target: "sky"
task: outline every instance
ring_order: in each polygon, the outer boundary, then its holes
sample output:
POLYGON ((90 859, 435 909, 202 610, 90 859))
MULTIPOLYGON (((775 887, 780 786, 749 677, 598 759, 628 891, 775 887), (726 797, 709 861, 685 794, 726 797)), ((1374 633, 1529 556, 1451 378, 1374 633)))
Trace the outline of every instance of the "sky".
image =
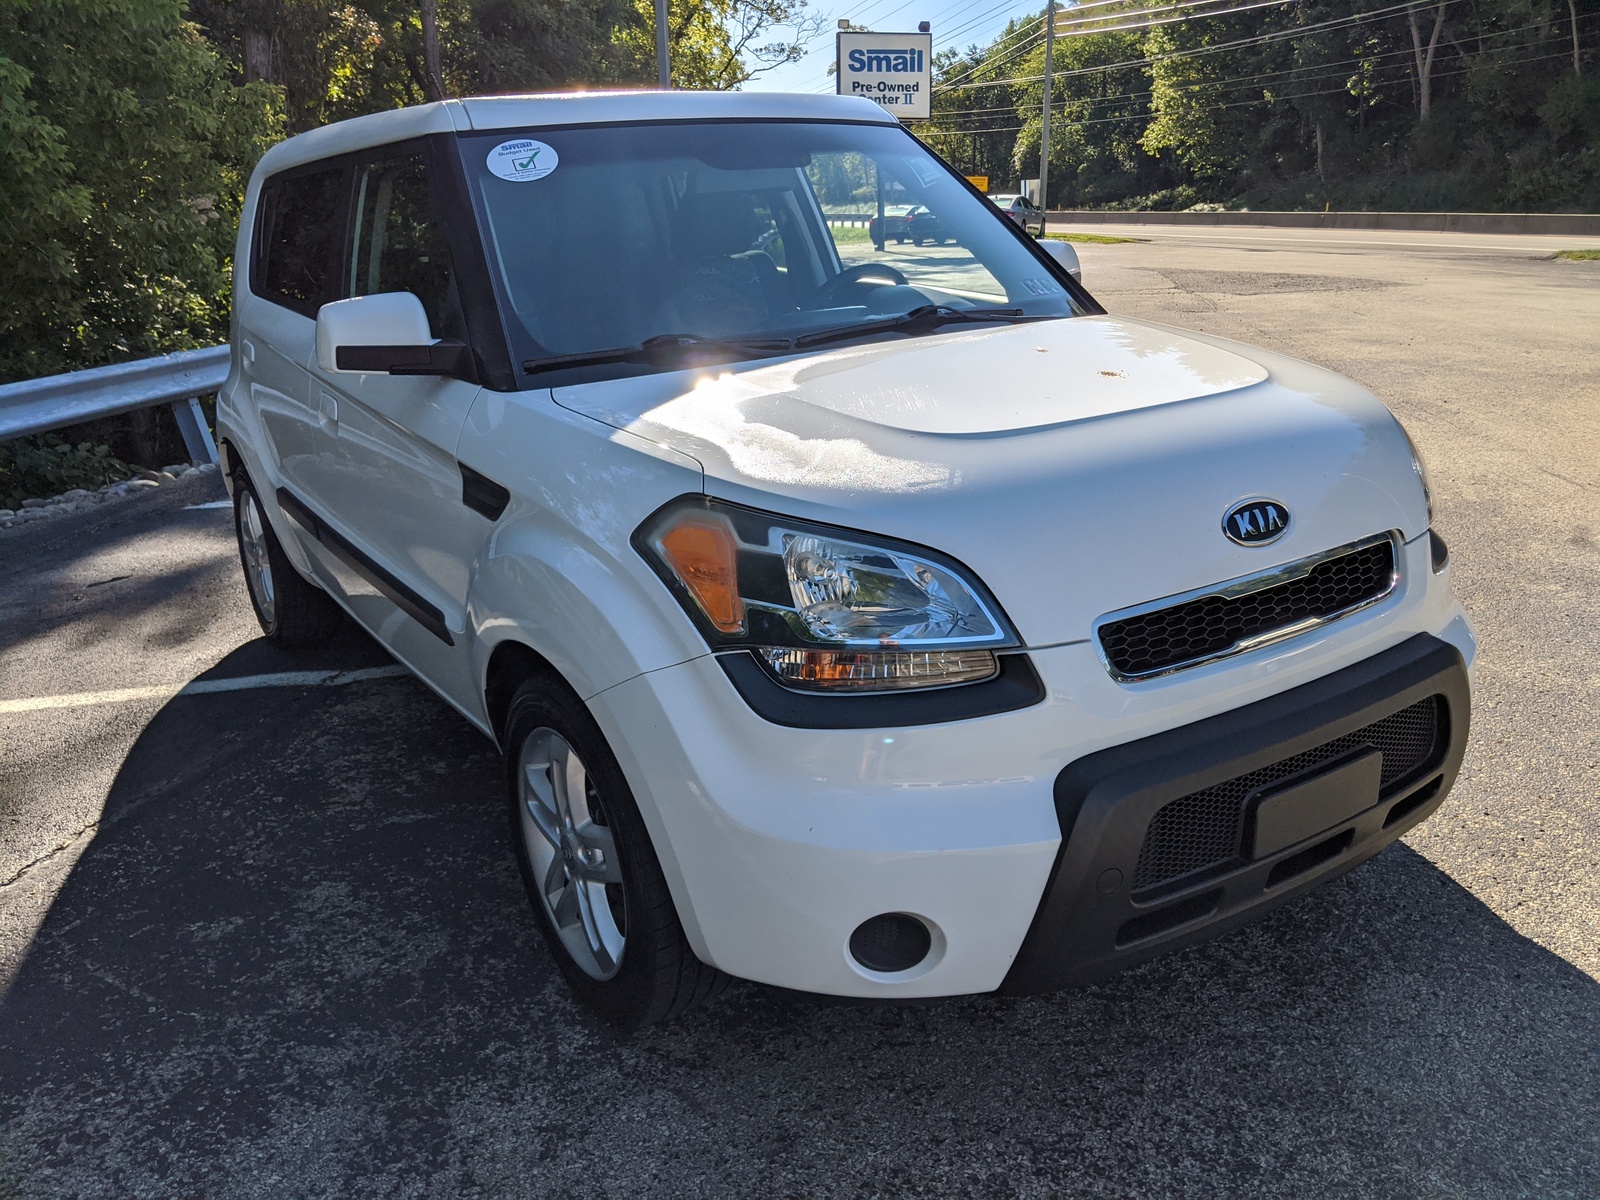
POLYGON ((1016 17, 1042 12, 1045 0, 811 0, 807 12, 824 17, 825 28, 804 59, 760 74, 742 86, 745 91, 832 92, 834 79, 826 73, 835 56, 834 34, 839 19, 847 18, 854 24, 879 32, 915 31, 922 20, 930 21, 935 53, 951 45, 964 48, 972 44, 987 45, 1016 17))

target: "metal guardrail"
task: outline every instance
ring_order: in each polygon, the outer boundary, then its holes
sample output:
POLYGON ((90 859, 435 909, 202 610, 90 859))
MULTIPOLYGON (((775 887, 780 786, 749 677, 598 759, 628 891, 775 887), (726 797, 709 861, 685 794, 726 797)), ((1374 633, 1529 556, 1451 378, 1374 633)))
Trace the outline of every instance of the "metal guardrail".
POLYGON ((229 348, 226 344, 198 350, 186 351, 110 366, 0 385, 0 441, 62 428, 109 416, 163 404, 170 404, 192 462, 217 462, 217 449, 197 398, 220 390, 229 370, 229 348))

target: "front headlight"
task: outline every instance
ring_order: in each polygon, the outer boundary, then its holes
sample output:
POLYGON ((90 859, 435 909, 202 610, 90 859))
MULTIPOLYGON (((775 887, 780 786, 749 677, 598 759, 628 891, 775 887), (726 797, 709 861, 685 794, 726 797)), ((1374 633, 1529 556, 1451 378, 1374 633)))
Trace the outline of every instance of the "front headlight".
POLYGON ((1410 450, 1414 472, 1418 477, 1424 495, 1429 526, 1432 526, 1434 517, 1433 492, 1430 475, 1425 460, 1408 430, 1401 423, 1401 428, 1410 450))
POLYGON ((994 649, 1017 645, 1017 639, 993 599, 960 565, 932 551, 876 537, 790 519, 698 496, 675 501, 648 519, 634 535, 634 544, 672 590, 714 650, 747 649, 784 685, 807 690, 892 690, 979 682, 998 673, 994 649))

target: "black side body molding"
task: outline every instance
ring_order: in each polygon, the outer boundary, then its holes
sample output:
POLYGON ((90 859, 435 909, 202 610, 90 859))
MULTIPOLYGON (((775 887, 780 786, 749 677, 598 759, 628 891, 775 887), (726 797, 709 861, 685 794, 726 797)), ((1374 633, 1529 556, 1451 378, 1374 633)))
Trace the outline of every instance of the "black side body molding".
POLYGON ((332 529, 301 501, 285 488, 280 487, 275 491, 278 505, 320 543, 365 578, 379 591, 446 645, 453 645, 453 639, 441 611, 332 529))
POLYGON ((1032 925, 999 992, 1029 995, 1094 981, 1116 971, 1239 926, 1365 862, 1437 810, 1455 780, 1464 755, 1469 730, 1469 685, 1463 659, 1454 645, 1422 633, 1382 653, 1290 691, 1192 724, 1085 756, 1061 770, 1053 791, 1063 841, 1032 925), (1372 799, 1364 810, 1295 842, 1147 899, 1131 892, 1135 868, 1151 820, 1163 805, 1311 750, 1431 698, 1441 704, 1443 725, 1431 759, 1372 799))
POLYGON ((1026 653, 998 653, 999 673, 993 678, 983 682, 917 691, 863 695, 808 693, 786 688, 771 677, 747 650, 718 654, 717 660, 738 692, 757 715, 774 724, 795 728, 824 729, 862 729, 946 723, 1018 710, 1041 702, 1045 697, 1044 686, 1026 653))
POLYGON ((509 503, 510 495, 509 490, 486 476, 463 464, 458 463, 463 482, 462 502, 465 506, 494 522, 498 520, 509 503))

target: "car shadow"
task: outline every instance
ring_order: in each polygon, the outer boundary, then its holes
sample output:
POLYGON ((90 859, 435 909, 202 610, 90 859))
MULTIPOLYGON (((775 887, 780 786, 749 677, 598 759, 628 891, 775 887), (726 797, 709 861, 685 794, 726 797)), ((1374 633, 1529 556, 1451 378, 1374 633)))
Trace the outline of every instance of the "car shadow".
MULTIPOLYGON (((1404 846, 1241 932, 1084 989, 1034 999, 965 998, 928 1006, 854 1007, 811 1003, 741 984, 710 1009, 628 1038, 614 1035, 575 1009, 536 932, 508 848, 497 755, 486 740, 418 683, 401 677, 343 686, 177 696, 147 724, 109 790, 99 831, 56 896, 0 1009, 0 1183, 24 1194, 959 1195, 1594 1195, 1600 1192, 1600 984, 1526 938, 1422 856, 1404 846)), ((252 674, 270 651, 255 643, 206 674, 252 674)))

